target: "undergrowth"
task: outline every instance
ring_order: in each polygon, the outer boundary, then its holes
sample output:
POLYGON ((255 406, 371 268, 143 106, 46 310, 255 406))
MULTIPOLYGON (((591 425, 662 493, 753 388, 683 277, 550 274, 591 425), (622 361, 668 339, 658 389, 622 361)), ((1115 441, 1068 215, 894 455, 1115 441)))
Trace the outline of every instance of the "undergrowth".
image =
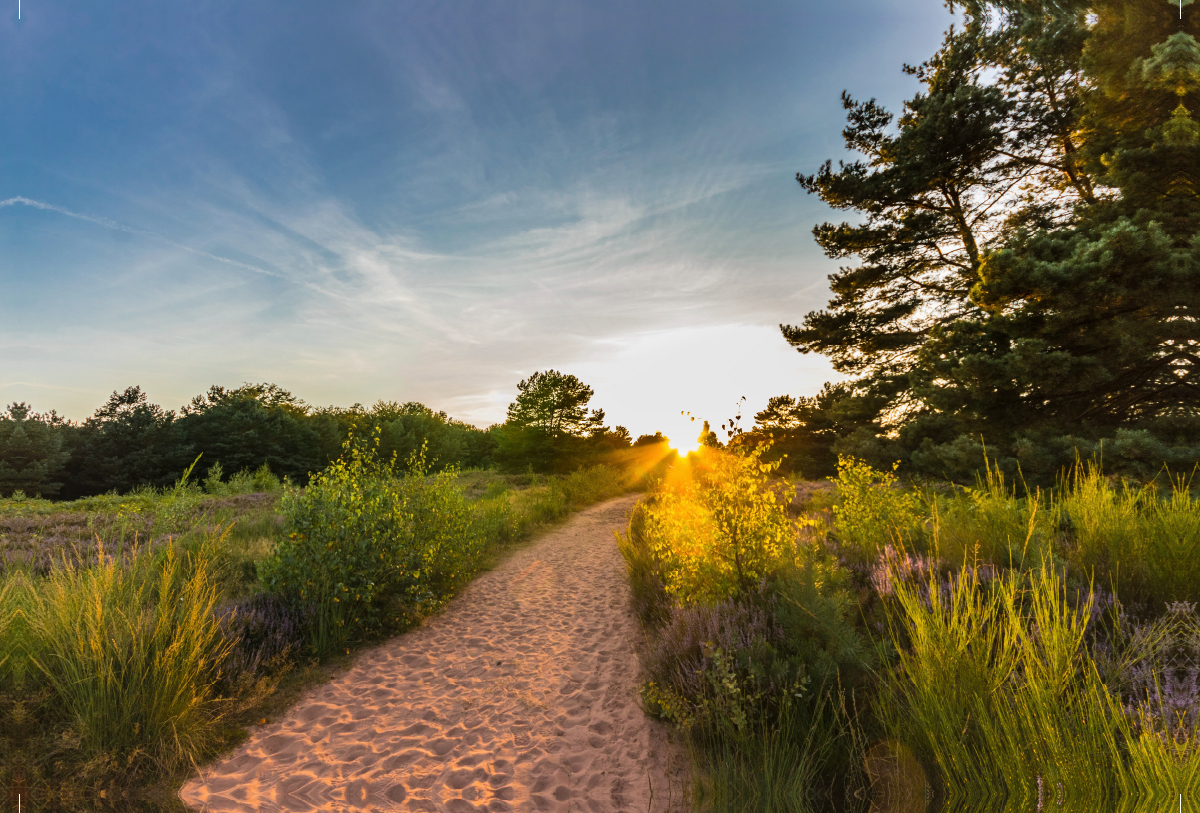
POLYGON ((202 485, 183 477, 174 487, 60 503, 26 499, 0 500, 0 728, 0 784, 25 789, 25 810, 66 809, 104 800, 168 800, 193 766, 240 742, 246 726, 280 714, 305 686, 328 679, 356 648, 404 629, 438 608, 504 551, 585 505, 628 491, 635 475, 604 465, 562 476, 467 473, 465 487, 454 470, 433 474, 419 453, 400 472, 360 443, 304 491, 278 481, 263 470, 222 479, 215 465, 202 485), (372 612, 333 612, 372 558, 382 565, 367 577, 380 586, 358 605, 372 612), (301 574, 317 588, 311 594, 289 589, 287 574, 301 574), (312 556, 296 539, 318 539, 330 556, 312 556))
POLYGON ((988 468, 974 486, 904 485, 895 475, 843 458, 830 503, 814 488, 807 506, 784 505, 794 485, 775 479, 757 449, 735 454, 707 448, 676 465, 668 478, 639 504, 619 542, 628 569, 632 604, 647 633, 642 701, 648 712, 687 732, 699 770, 698 797, 714 811, 924 809, 929 799, 951 808, 1041 809, 1052 804, 1081 809, 1139 809, 1171 802, 1200 802, 1200 520, 1188 479, 1166 476, 1138 485, 1105 477, 1097 465, 1080 464, 1052 490, 1029 489, 988 468))

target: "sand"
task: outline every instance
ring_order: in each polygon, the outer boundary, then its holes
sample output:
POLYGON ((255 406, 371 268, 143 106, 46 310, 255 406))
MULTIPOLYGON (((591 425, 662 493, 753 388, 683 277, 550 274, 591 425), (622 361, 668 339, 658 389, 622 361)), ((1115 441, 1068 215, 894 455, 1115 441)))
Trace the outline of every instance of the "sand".
POLYGON ((669 743, 665 728, 646 717, 637 703, 639 625, 628 609, 628 587, 612 530, 624 529, 635 494, 589 508, 481 576, 441 613, 415 630, 364 653, 344 676, 311 692, 280 721, 253 729, 249 741, 190 780, 179 794, 187 805, 203 811, 308 811, 358 809, 413 811, 659 811, 684 809, 685 771, 678 747, 669 743))

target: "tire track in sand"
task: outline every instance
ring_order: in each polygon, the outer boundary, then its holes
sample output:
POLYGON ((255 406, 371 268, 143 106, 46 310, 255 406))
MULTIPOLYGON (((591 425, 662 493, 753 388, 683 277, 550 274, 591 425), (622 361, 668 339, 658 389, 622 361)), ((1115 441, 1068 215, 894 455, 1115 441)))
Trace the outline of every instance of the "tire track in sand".
POLYGON ((346 675, 309 693, 281 721, 253 730, 249 741, 190 780, 179 793, 185 804, 202 811, 319 811, 323 810, 472 811, 660 811, 681 806, 682 762, 661 725, 645 717, 637 702, 635 642, 641 633, 628 607, 628 585, 611 530, 623 528, 637 495, 627 495, 582 511, 542 539, 518 551, 467 587, 444 611, 417 629, 362 654, 346 675))

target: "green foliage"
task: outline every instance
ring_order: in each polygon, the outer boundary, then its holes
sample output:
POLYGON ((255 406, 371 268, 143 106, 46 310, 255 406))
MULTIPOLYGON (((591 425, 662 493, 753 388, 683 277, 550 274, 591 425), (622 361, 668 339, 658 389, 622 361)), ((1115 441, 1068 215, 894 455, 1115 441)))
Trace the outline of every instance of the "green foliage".
POLYGON ((1059 553, 1080 572, 1092 574, 1100 584, 1115 584, 1119 594, 1130 603, 1200 600, 1200 503, 1193 497, 1188 480, 1179 477, 1170 481, 1166 499, 1154 484, 1138 488, 1126 483, 1116 487, 1096 465, 1080 465, 1060 489, 1054 508, 1058 526, 1064 530, 1059 553))
POLYGON ((436 471, 457 466, 473 467, 490 465, 494 442, 490 437, 473 426, 449 417, 445 412, 437 412, 419 403, 411 402, 401 405, 381 401, 372 408, 372 417, 380 422, 383 430, 381 437, 381 452, 386 455, 395 454, 397 459, 405 460, 424 449, 431 470, 436 471))
POLYGON ((54 497, 62 487, 61 476, 70 454, 64 447, 64 421, 52 412, 47 415, 33 414, 28 404, 14 402, 4 413, 0 413, 0 496, 12 496, 16 491, 24 495, 54 497))
POLYGON ((846 571, 816 543, 816 521, 810 517, 790 518, 771 474, 776 464, 762 462, 760 452, 743 455, 707 450, 680 462, 632 514, 628 532, 617 537, 631 583, 632 603, 650 638, 645 660, 649 680, 640 689, 646 710, 686 731, 706 778, 700 788, 702 803, 716 810, 810 810, 815 805, 814 786, 822 771, 853 773, 854 730, 839 687, 861 685, 875 663, 874 651, 853 621, 857 610, 846 571))
POLYGON ((1094 734, 1112 724, 1112 709, 1099 708, 1100 719, 1089 716, 1089 686, 1078 681, 1076 673, 1083 630, 1073 608, 1068 608, 1053 573, 1044 568, 1029 585, 1038 610, 1027 616, 1016 579, 982 585, 975 570, 953 579, 947 594, 934 579, 922 588, 897 580, 894 632, 900 653, 899 667, 890 680, 879 710, 891 734, 903 742, 913 743, 919 753, 936 766, 951 798, 1017 795, 1036 798, 1039 772, 1053 770, 1052 784, 1063 781, 1098 800, 1106 798, 1105 774, 1111 777, 1115 757, 1094 734), (1030 646, 1032 627, 1045 622, 1043 646, 1030 646), (1051 744, 1068 746, 1061 754, 1046 755, 1043 750, 1051 744), (1020 735, 1032 736, 1027 753, 1022 753, 1020 735), (1050 723, 1045 731, 1034 727, 1039 723, 1050 723), (1010 704, 1022 710, 1020 714, 1010 712, 1010 704))
POLYGON ((553 370, 538 371, 518 384, 519 393, 515 401, 508 406, 507 421, 511 425, 538 429, 556 439, 564 435, 582 437, 602 427, 604 419, 604 410, 593 410, 589 413, 587 408, 594 391, 574 376, 553 370))
POLYGON ((254 493, 271 493, 281 491, 283 486, 278 477, 273 474, 266 462, 252 473, 246 470, 238 471, 226 481, 221 481, 225 471, 219 461, 209 468, 203 482, 204 493, 215 496, 229 496, 254 493))
POLYGON ((271 558, 260 565, 259 576, 266 589, 300 602, 316 605, 312 643, 318 655, 324 656, 343 649, 350 638, 380 627, 382 604, 389 598, 408 589, 415 591, 421 586, 422 568, 412 553, 412 514, 391 464, 379 460, 376 451, 378 436, 371 442, 353 436, 346 441, 343 457, 312 478, 306 489, 286 489, 279 509, 289 525, 289 535, 278 544, 271 558))
POLYGON ((1045 564, 1023 575, 1015 571, 993 582, 981 581, 977 571, 965 571, 943 588, 935 579, 924 585, 897 580, 892 629, 900 655, 897 670, 889 675, 877 710, 890 735, 913 746, 937 770, 949 800, 1009 800, 1009 804, 1033 806, 1048 788, 1070 805, 1113 808, 1118 798, 1166 801, 1180 792, 1192 799, 1200 790, 1193 774, 1200 765, 1195 732, 1165 733, 1143 706, 1130 713, 1102 681, 1084 646, 1091 599, 1075 606, 1058 574, 1045 564))
POLYGON ((837 503, 834 507, 836 533, 845 550, 863 561, 875 558, 884 544, 891 543, 906 547, 912 546, 922 537, 925 511, 920 498, 910 491, 901 488, 893 473, 877 471, 863 461, 840 456, 836 481, 837 503))
MULTIPOLYGON (((270 471, 274 476, 301 484, 339 455, 342 442, 350 433, 367 434, 380 429, 380 452, 385 456, 396 454, 402 461, 425 445, 431 469, 491 465, 495 442, 494 436, 416 403, 380 402, 369 410, 362 407, 314 409, 275 384, 247 384, 230 389, 215 385, 175 413, 150 403, 138 386, 114 393, 106 404, 81 425, 73 425, 54 414, 26 417, 27 405, 14 405, 21 420, 0 418, 0 495, 18 489, 29 495, 42 494, 76 499, 115 491, 126 494, 138 488, 168 487, 187 464, 202 454, 200 477, 226 496, 242 492, 248 486, 240 481, 223 490, 215 485, 233 473, 270 471)), ((266 491, 271 481, 261 478, 255 487, 266 491)))
POLYGON ((110 491, 128 492, 139 486, 161 487, 170 485, 195 456, 184 442, 175 424, 175 414, 149 402, 144 392, 136 386, 119 393, 114 391, 109 400, 75 432, 62 493, 63 497, 72 498, 106 493, 110 491))
POLYGON ((301 483, 306 482, 309 472, 324 467, 328 457, 317 427, 308 414, 309 408, 288 392, 272 384, 247 385, 233 389, 214 386, 204 395, 193 398, 175 421, 181 443, 203 456, 205 468, 217 465, 230 472, 253 471, 265 466, 271 471, 301 483))
POLYGON ((582 465, 599 462, 599 455, 631 447, 630 433, 623 427, 609 429, 603 425, 604 410, 587 410, 594 391, 575 376, 549 370, 535 373, 518 384, 518 397, 508 408, 506 423, 489 431, 496 441, 496 462, 507 471, 526 470, 568 472, 582 465))
POLYGON ((1200 600, 1200 505, 1192 494, 1189 478, 1163 476, 1167 483, 1137 486, 1105 476, 1098 465, 1079 463, 1054 491, 1027 490, 1023 497, 998 469, 988 466, 974 487, 959 487, 949 494, 930 493, 925 496, 900 488, 893 474, 876 471, 864 462, 842 458, 834 525, 842 554, 871 562, 887 544, 908 551, 929 549, 959 568, 983 563, 999 567, 1024 569, 1051 557, 1081 577, 1116 590, 1122 600, 1134 604, 1200 600))
POLYGON ((782 501, 769 479, 777 464, 761 462, 761 450, 754 449, 743 455, 710 450, 696 456, 687 475, 674 478, 645 508, 643 537, 660 564, 667 591, 684 603, 720 601, 744 593, 791 561, 791 549, 795 532, 782 501))
POLYGON ((263 586, 300 603, 313 604, 315 613, 310 643, 321 657, 344 650, 352 640, 393 627, 442 603, 469 580, 487 555, 528 536, 537 526, 561 519, 574 508, 621 493, 630 481, 623 472, 604 466, 579 471, 516 495, 502 489, 471 506, 452 468, 433 474, 423 449, 409 458, 407 472, 401 475, 378 455, 378 432, 372 440, 350 438, 342 458, 314 477, 305 489, 286 488, 279 507, 289 530, 269 558, 258 566, 263 586))
POLYGON ((778 396, 770 398, 765 409, 755 414, 755 426, 744 436, 743 443, 760 444, 765 440, 770 443, 763 460, 779 462, 779 473, 818 479, 835 474, 836 458, 831 448, 837 437, 837 424, 827 407, 831 405, 838 390, 826 384, 825 389, 815 397, 778 396))
POLYGON ((1200 95, 1198 34, 1163 2, 1102 0, 1089 6, 998 1, 960 4, 964 16, 929 62, 906 69, 925 85, 896 118, 874 102, 842 98, 847 111, 846 145, 863 158, 796 178, 834 208, 859 212, 858 221, 817 226, 815 236, 830 258, 859 260, 831 276, 832 302, 783 334, 798 350, 825 353, 849 380, 792 434, 812 442, 812 428, 834 432, 833 451, 880 465, 900 458, 925 474, 969 482, 983 460, 976 447, 982 434, 1009 476, 1020 468, 1032 483, 1048 485, 1079 456, 1103 453, 1108 471, 1147 480, 1165 463, 1182 470, 1200 457, 1200 252, 1200 206, 1195 191, 1200 181, 1200 95))
MULTIPOLYGON (((631 606, 644 628, 650 631, 661 629, 669 619, 673 598, 666 588, 667 580, 663 564, 646 539, 645 534, 648 500, 641 500, 632 510, 627 531, 624 535, 614 530, 614 535, 625 563, 631 590, 631 606)), ((674 722, 680 721, 668 716, 674 722)))
POLYGON ((817 702, 817 711, 802 713, 797 704, 787 704, 777 717, 769 721, 759 720, 740 726, 720 718, 716 729, 701 734, 694 740, 693 751, 707 777, 699 787, 696 802, 701 809, 733 813, 807 813, 825 808, 826 804, 814 794, 832 754, 848 737, 845 718, 834 704, 835 697, 824 695, 817 702))
POLYGON ((430 476, 428 463, 423 449, 409 458, 407 475, 402 482, 405 504, 410 520, 412 537, 403 567, 403 582, 400 586, 415 604, 436 604, 446 599, 473 576, 486 540, 480 535, 470 506, 456 483, 457 472, 451 468, 430 476))
POLYGON ((1194 689, 1200 633, 1194 602, 1200 513, 1186 478, 1138 488, 1082 464, 1053 491, 1021 488, 990 463, 973 487, 927 487, 923 494, 902 488, 893 474, 843 457, 831 533, 819 515, 795 519, 788 558, 758 590, 741 590, 736 600, 683 601, 670 587, 669 570, 648 532, 654 512, 672 504, 685 517, 698 515, 692 505, 663 499, 664 494, 689 492, 671 477, 638 508, 619 544, 629 572, 633 604, 649 635, 642 700, 646 710, 686 731, 705 776, 699 792, 716 810, 801 809, 814 803, 815 784, 866 783, 852 774, 862 764, 871 778, 921 800, 928 785, 950 806, 1000 805, 1027 810, 1054 800, 1083 809, 1136 809, 1138 803, 1200 798, 1200 701, 1194 689), (848 714, 846 697, 867 715, 848 714), (884 640, 870 641, 870 629, 888 633, 884 640))
POLYGON ((1002 567, 1026 568, 1052 555, 1053 515, 1043 505, 1049 498, 1036 490, 1024 497, 1018 496, 1016 486, 1008 484, 999 468, 986 464, 985 474, 977 479, 975 487, 963 487, 948 498, 934 499, 932 523, 938 554, 957 566, 967 566, 982 562, 1002 567))
POLYGON ((28 626, 25 657, 32 680, 51 689, 47 712, 59 715, 78 738, 78 746, 96 769, 131 773, 173 770, 202 756, 212 742, 217 705, 212 687, 230 645, 221 635, 216 609, 218 599, 209 546, 201 546, 194 555, 182 555, 170 547, 153 552, 137 549, 122 562, 103 554, 96 565, 82 568, 65 561, 32 589, 25 583, 23 603, 28 626))

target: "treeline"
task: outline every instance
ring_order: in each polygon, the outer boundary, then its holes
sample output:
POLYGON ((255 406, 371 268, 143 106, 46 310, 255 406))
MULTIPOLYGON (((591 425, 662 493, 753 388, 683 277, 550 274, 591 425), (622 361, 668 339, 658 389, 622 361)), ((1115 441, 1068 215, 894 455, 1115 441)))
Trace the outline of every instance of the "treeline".
POLYGON ((170 486, 199 458, 191 477, 199 479, 267 468, 274 475, 302 485, 341 454, 343 443, 350 434, 377 439, 379 454, 403 461, 424 446, 433 471, 448 468, 497 468, 513 471, 570 471, 633 445, 626 429, 604 427, 602 410, 586 411, 593 391, 577 379, 552 370, 527 379, 505 422, 483 430, 419 403, 380 402, 371 407, 312 407, 275 384, 247 384, 231 389, 215 385, 176 412, 151 403, 138 385, 116 393, 88 419, 77 424, 53 412, 35 413, 29 404, 15 403, 0 413, 0 496, 9 497, 16 493, 55 499, 72 499, 111 492, 125 493, 139 487, 170 486))

